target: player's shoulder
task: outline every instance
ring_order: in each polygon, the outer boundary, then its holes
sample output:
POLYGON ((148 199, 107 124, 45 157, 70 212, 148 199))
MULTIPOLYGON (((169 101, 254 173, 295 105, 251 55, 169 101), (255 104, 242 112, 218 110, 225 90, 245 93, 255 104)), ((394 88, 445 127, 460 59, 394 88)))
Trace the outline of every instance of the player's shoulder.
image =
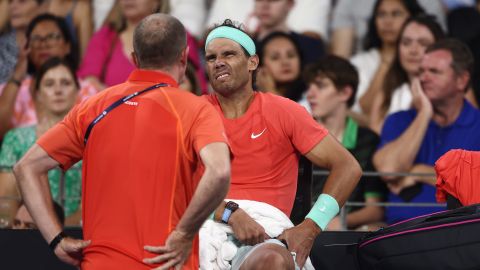
POLYGON ((266 93, 258 92, 257 94, 261 100, 261 103, 263 107, 264 111, 266 110, 273 113, 288 113, 286 114, 293 113, 302 112, 306 111, 304 107, 292 100, 281 96, 270 93, 266 93))

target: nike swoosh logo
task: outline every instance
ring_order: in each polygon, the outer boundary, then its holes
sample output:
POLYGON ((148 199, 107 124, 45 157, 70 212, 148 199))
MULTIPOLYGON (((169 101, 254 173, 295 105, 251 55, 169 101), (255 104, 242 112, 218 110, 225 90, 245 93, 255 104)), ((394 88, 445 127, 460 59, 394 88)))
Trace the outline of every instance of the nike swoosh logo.
POLYGON ((266 128, 260 133, 258 134, 254 134, 252 131, 251 138, 251 139, 255 139, 259 137, 265 132, 267 128, 266 128))

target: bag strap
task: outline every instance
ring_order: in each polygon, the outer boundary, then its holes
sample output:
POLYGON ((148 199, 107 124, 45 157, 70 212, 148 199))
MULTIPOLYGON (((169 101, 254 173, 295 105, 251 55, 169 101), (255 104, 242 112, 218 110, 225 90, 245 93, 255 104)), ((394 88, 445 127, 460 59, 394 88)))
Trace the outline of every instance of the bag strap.
POLYGON ((155 85, 154 85, 147 88, 141 91, 138 91, 129 95, 123 97, 119 99, 113 103, 99 114, 89 125, 85 134, 84 139, 84 144, 86 145, 89 137, 94 126, 104 118, 107 114, 120 105, 133 98, 140 95, 152 90, 162 87, 165 87, 169 85, 165 83, 160 83, 155 85))

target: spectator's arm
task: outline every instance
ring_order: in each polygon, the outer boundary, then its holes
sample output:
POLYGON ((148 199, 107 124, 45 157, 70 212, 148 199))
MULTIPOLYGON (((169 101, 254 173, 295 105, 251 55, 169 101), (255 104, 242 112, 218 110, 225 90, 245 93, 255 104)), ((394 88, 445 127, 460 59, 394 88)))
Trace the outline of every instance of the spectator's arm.
POLYGON ((27 73, 27 59, 28 51, 22 45, 19 53, 18 60, 13 73, 11 77, 9 77, 13 80, 7 82, 1 92, 0 99, 0 139, 3 138, 6 133, 11 127, 11 120, 14 112, 15 102, 21 86, 21 83, 25 77, 27 73))
POLYGON ((410 171, 410 173, 423 174, 430 174, 433 176, 411 176, 416 180, 414 181, 419 182, 434 186, 436 185, 436 178, 435 174, 436 174, 434 167, 429 165, 423 164, 415 164, 410 171))
POLYGON ((13 115, 16 100, 20 87, 16 84, 11 82, 7 82, 4 87, 2 92, 0 96, 0 139, 4 137, 7 132, 12 126, 11 120, 13 115))
POLYGON ((352 56, 355 38, 354 28, 340 28, 333 31, 332 33, 330 49, 331 53, 338 56, 348 59, 352 56))
MULTIPOLYGON (((363 225, 368 225, 368 224, 382 221, 384 215, 384 211, 383 207, 372 205, 367 205, 362 208, 347 215, 346 220, 346 224, 348 228, 356 228, 363 225)), ((369 197, 364 201, 367 203, 376 203, 381 202, 380 198, 374 197, 369 197)))
POLYGON ((2 205, 0 216, 6 217, 11 223, 20 205, 20 196, 17 187, 14 175, 10 172, 0 172, 0 202, 2 205))
MULTIPOLYGON (((433 109, 430 102, 424 93, 419 81, 415 79, 412 85, 412 102, 417 110, 417 114, 415 118, 408 128, 396 139, 385 145, 374 154, 373 162, 376 168, 379 172, 407 172, 411 169, 424 137, 433 114, 433 109)), ((383 177, 384 180, 391 180, 396 179, 396 177, 383 177)))
POLYGON ((348 59, 353 55, 355 44, 355 28, 351 6, 354 0, 338 0, 333 10, 332 18, 331 23, 331 45, 330 49, 332 54, 343 57, 348 59))
MULTIPOLYGON (((379 172, 408 172, 411 168, 422 142, 428 126, 431 116, 425 113, 419 112, 413 122, 399 138, 385 145, 374 154, 374 165, 379 172)), ((392 180, 397 177, 382 177, 386 180, 392 180)))
POLYGON ((0 0, 0 29, 5 29, 6 25, 7 26, 9 18, 9 13, 8 15, 9 7, 8 9, 9 3, 9 1, 7 0, 0 0))
POLYGON ((89 42, 93 32, 93 25, 92 10, 91 6, 90 1, 77 1, 77 3, 74 14, 75 18, 75 26, 77 30, 77 35, 80 52, 81 59, 85 54, 89 42))

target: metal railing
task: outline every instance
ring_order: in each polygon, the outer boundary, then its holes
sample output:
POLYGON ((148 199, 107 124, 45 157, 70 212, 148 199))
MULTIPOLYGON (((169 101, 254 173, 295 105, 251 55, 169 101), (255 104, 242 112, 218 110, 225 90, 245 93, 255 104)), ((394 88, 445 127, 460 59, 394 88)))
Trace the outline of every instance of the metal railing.
MULTIPOLYGON (((412 202, 380 202, 370 203, 354 201, 347 201, 341 209, 340 214, 341 220, 345 229, 347 211, 346 210, 347 207, 362 207, 366 206, 393 207, 445 207, 445 204, 441 204, 428 202, 421 203, 421 202, 410 203, 412 202)), ((419 173, 397 172, 386 172, 364 171, 361 177, 380 177, 384 176, 395 177, 415 176, 422 177, 434 177, 434 174, 419 173)), ((61 205, 64 206, 65 201, 69 199, 81 199, 81 196, 77 197, 66 197, 65 194, 64 174, 62 173, 60 180, 59 186, 61 190, 59 193, 59 198, 57 198, 61 205)), ((17 196, 0 196, 0 228, 2 228, 2 212, 2 201, 9 201, 16 200, 20 203, 21 198, 17 196)), ((313 172, 313 178, 320 176, 329 176, 329 171, 314 169, 313 172)))

